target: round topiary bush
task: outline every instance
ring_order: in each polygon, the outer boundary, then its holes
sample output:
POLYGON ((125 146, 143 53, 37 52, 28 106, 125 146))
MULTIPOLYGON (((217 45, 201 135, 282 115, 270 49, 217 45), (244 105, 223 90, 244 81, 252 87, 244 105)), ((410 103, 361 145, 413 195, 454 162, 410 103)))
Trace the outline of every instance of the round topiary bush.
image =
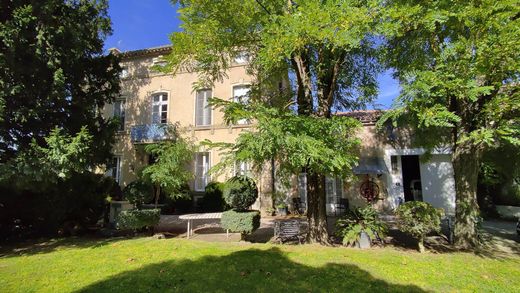
POLYGON ((418 248, 420 252, 424 252, 424 239, 428 233, 440 231, 441 214, 443 213, 439 210, 434 208, 431 204, 420 201, 410 201, 399 206, 396 212, 398 226, 401 231, 411 235, 418 240, 418 248))
POLYGON ((235 176, 226 182, 224 187, 223 196, 226 203, 230 206, 237 211, 244 211, 248 209, 256 200, 258 196, 258 189, 254 181, 250 178, 246 176, 235 176))
POLYGON ((153 197, 153 189, 152 185, 142 180, 138 179, 128 184, 123 190, 123 194, 124 198, 134 205, 136 207, 140 207, 144 204, 152 201, 153 197))
POLYGON ((210 182, 206 187, 204 197, 203 195, 201 206, 203 211, 208 212, 219 212, 225 210, 226 203, 223 197, 224 183, 216 182, 210 182))

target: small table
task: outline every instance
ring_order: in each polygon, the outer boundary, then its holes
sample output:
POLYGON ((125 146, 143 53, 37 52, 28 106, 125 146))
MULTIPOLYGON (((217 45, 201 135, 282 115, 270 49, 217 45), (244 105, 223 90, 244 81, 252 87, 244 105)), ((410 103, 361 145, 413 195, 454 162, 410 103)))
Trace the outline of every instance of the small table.
MULTIPOLYGON (((222 215, 222 213, 199 213, 197 214, 187 214, 179 216, 179 219, 183 220, 187 220, 187 239, 189 239, 190 235, 193 235, 193 227, 192 222, 193 220, 214 219, 221 219, 222 215)), ((229 230, 226 229, 226 236, 229 237, 229 230)))

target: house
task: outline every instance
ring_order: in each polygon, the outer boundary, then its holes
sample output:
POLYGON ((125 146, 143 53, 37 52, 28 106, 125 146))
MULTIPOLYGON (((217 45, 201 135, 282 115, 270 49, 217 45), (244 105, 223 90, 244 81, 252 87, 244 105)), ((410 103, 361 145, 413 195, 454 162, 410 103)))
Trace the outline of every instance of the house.
MULTIPOLYGON (((223 113, 208 106, 208 98, 213 97, 233 99, 246 99, 249 87, 254 78, 246 73, 247 56, 240 56, 234 59, 225 79, 208 89, 194 90, 193 85, 198 79, 197 73, 182 71, 174 76, 158 72, 153 68, 163 65, 162 57, 170 52, 169 46, 124 52, 113 49, 113 54, 119 54, 122 59, 122 95, 118 100, 104 108, 104 115, 117 117, 121 122, 121 128, 117 134, 117 142, 114 147, 113 169, 106 171, 123 186, 136 179, 139 170, 154 160, 143 151, 144 144, 167 139, 164 130, 158 125, 169 124, 178 124, 185 130, 184 135, 197 142, 207 139, 222 142, 234 142, 240 132, 248 130, 251 126, 248 121, 240 121, 235 125, 228 126, 224 123, 223 113)), ((347 181, 340 178, 327 178, 326 185, 328 214, 338 214, 340 198, 348 198, 351 207, 365 205, 368 197, 379 210, 393 210, 402 202, 412 200, 424 200, 453 214, 455 204, 453 171, 449 150, 435 150, 428 160, 424 160, 425 149, 415 148, 394 138, 399 133, 393 130, 386 134, 376 130, 375 123, 382 112, 376 111, 358 111, 336 114, 354 117, 364 124, 358 135, 363 140, 359 166, 354 169, 355 178, 347 181)), ((191 167, 195 178, 190 186, 196 200, 202 196, 206 185, 213 180, 222 182, 234 175, 251 172, 247 163, 238 164, 230 171, 211 179, 207 171, 220 161, 219 151, 201 148, 195 155, 191 167)), ((268 171, 255 177, 261 195, 254 208, 264 209, 272 205, 270 194, 277 184, 272 172, 268 171)), ((285 191, 289 196, 301 198, 302 202, 306 202, 305 174, 299 174, 294 181, 294 188, 285 191)))

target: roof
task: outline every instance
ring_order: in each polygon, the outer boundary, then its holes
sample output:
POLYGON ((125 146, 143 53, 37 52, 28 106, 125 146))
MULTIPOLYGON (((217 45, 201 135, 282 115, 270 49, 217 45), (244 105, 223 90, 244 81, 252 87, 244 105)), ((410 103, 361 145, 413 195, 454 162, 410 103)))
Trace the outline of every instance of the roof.
POLYGON ((338 112, 334 115, 343 116, 345 116, 354 118, 358 120, 364 124, 375 124, 384 112, 383 110, 359 110, 355 111, 343 112, 338 112))
POLYGON ((123 58, 127 58, 138 57, 156 55, 169 53, 171 50, 171 45, 162 45, 164 46, 160 46, 142 49, 122 52, 118 49, 117 48, 113 48, 109 49, 110 52, 117 55, 121 56, 123 58))

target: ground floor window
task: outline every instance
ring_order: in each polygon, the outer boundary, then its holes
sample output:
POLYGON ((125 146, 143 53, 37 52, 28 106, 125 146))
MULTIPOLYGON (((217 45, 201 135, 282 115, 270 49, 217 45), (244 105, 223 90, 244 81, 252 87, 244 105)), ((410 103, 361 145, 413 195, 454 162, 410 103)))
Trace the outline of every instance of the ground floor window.
POLYGON ((122 160, 121 156, 113 156, 112 160, 108 166, 106 174, 108 176, 113 177, 116 182, 120 183, 121 181, 122 160))
POLYGON ((194 187, 195 191, 204 191, 206 186, 209 182, 209 178, 208 174, 210 163, 210 156, 209 152, 199 152, 195 154, 195 180, 194 187))
POLYGON ((341 178, 337 177, 326 177, 326 189, 327 203, 330 204, 335 204, 339 203, 343 195, 343 181, 341 178))
POLYGON ((250 163, 243 161, 237 161, 239 162, 235 162, 234 173, 235 176, 239 175, 244 176, 251 176, 251 167, 250 163))

